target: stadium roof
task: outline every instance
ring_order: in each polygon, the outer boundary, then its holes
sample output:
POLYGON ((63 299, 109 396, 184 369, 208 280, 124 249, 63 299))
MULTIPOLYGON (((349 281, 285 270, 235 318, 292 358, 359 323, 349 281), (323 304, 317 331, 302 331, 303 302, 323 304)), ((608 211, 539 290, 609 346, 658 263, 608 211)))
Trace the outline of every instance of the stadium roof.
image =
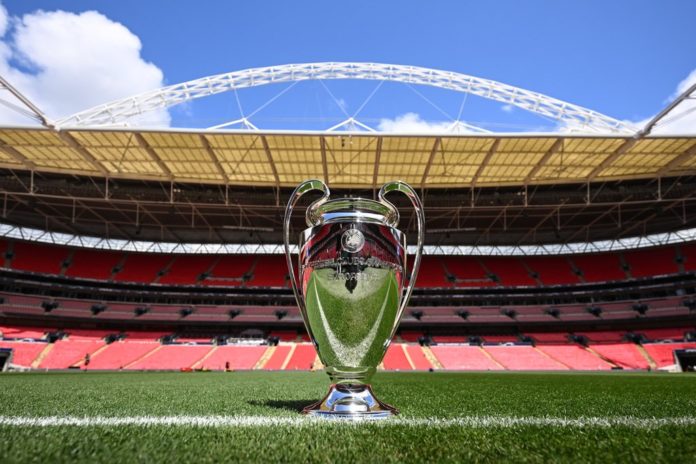
POLYGON ((432 135, 392 135, 388 134, 230 131, 89 129, 60 131, 48 128, 0 128, 0 168, 114 178, 229 185, 291 187, 308 178, 324 178, 334 188, 374 188, 389 180, 400 179, 422 188, 459 188, 569 183, 653 178, 696 174, 696 136, 671 137, 587 136, 548 134, 489 134, 440 136, 432 135))

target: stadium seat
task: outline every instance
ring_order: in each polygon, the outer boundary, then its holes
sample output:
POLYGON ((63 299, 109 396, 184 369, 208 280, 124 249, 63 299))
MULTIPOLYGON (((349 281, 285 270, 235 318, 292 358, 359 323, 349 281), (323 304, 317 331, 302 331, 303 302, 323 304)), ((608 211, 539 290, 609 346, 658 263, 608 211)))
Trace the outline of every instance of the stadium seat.
POLYGON ((246 346, 248 345, 223 345, 217 347, 212 355, 206 358, 201 364, 201 369, 214 370, 224 370, 227 362, 231 370, 252 370, 268 347, 264 345, 246 346))
POLYGON ((413 368, 404 350, 404 345, 397 343, 392 343, 387 350, 383 360, 383 365, 386 370, 412 370, 413 368))
POLYGON ((132 370, 153 370, 157 369, 166 370, 178 370, 191 368, 214 348, 209 345, 163 345, 151 351, 139 360, 125 367, 125 369, 132 370))
POLYGON ((548 356, 541 352, 536 348, 526 345, 519 346, 486 346, 482 348, 498 363, 508 370, 568 370, 567 366, 548 356))
POLYGON ((296 344, 293 352, 284 369, 287 370, 311 370, 317 355, 314 347, 312 344, 304 343, 296 344))
POLYGON ((675 260, 676 256, 675 249, 672 245, 666 247, 627 251, 623 253, 624 258, 629 266, 632 277, 637 278, 676 274, 679 270, 675 260))
POLYGON ((14 256, 12 260, 12 268, 18 270, 38 273, 60 275, 63 264, 67 259, 71 250, 68 248, 38 243, 18 241, 14 243, 13 250, 14 256))
POLYGON ((574 370, 608 370, 612 368, 612 365, 602 359, 584 348, 577 345, 542 345, 537 348, 551 358, 574 370))
POLYGON ((590 282, 599 282, 620 281, 626 279, 626 275, 621 266, 621 263, 618 255, 610 253, 602 254, 578 255, 573 255, 569 258, 576 268, 580 270, 585 281, 590 282))
POLYGON ((38 367, 45 369, 66 369, 83 361, 87 354, 91 355, 100 348, 106 344, 102 339, 81 339, 77 340, 67 339, 63 339, 55 342, 52 350, 43 359, 38 367))
POLYGON ((121 269, 114 277, 114 281, 145 283, 154 283, 161 273, 172 261, 172 257, 167 254, 163 254, 151 253, 147 254, 141 253, 128 253, 121 269))
POLYGON ((524 265, 521 259, 514 257, 487 257, 482 259, 483 265, 497 277, 501 285, 506 286, 536 286, 537 282, 529 275, 529 272, 524 265))
POLYGON ((570 285, 580 283, 578 276, 574 273, 572 268, 566 257, 558 256, 540 257, 524 257, 523 260, 527 267, 537 274, 540 281, 545 285, 570 285))
POLYGON ((639 349, 635 344, 629 343, 617 343, 615 344, 606 344, 590 345, 592 350, 616 365, 626 369, 648 369, 649 364, 645 357, 640 353, 639 349))
POLYGON ((504 370, 504 367, 487 356, 479 346, 468 346, 462 345, 460 346, 450 345, 448 346, 432 346, 431 349, 433 353, 445 369, 454 370, 504 370))
POLYGON ((8 348, 13 350, 13 356, 12 363, 24 367, 31 367, 32 364, 45 349, 50 344, 43 342, 30 342, 12 341, 0 340, 0 348, 8 348))

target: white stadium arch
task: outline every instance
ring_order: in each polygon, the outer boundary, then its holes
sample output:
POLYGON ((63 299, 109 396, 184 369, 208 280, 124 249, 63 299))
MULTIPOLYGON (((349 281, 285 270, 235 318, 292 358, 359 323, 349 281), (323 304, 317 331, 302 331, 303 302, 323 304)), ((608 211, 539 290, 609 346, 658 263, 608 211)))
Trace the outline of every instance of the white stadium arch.
MULTIPOLYGON (((206 77, 165 87, 94 107, 56 121, 54 125, 58 128, 102 127, 128 124, 129 119, 152 111, 169 107, 196 99, 229 91, 278 83, 296 82, 310 80, 371 80, 430 86, 473 95, 518 107, 556 121, 572 132, 632 134, 637 130, 632 125, 591 110, 538 93, 495 81, 455 72, 445 71, 412 66, 372 63, 342 62, 290 64, 276 66, 254 68, 206 77)), ((256 129, 247 120, 239 120, 250 129, 256 129)))

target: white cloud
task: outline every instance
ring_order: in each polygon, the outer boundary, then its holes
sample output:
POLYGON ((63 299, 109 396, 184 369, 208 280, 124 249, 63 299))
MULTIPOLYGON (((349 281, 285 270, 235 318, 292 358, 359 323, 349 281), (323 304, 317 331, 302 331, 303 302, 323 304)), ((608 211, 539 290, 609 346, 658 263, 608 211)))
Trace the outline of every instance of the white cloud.
MULTIPOLYGON (((57 119, 100 104, 163 86, 163 73, 158 67, 141 57, 141 40, 124 26, 95 11, 89 11, 78 14, 62 11, 36 11, 20 17, 8 18, 7 11, 0 4, 0 74, 29 98, 52 119, 57 119)), ((170 125, 170 115, 165 109, 141 116, 137 123, 152 125, 170 125)), ((2 107, 0 111, 0 123, 16 123, 27 124, 28 120, 2 107)))
POLYGON ((510 113, 514 110, 514 106, 510 104, 506 104, 501 107, 502 111, 507 112, 505 113, 510 113))
POLYGON ((432 122, 424 120, 416 113, 409 112, 392 119, 380 119, 378 126, 378 130, 383 132, 404 133, 416 133, 420 134, 433 133, 444 133, 449 131, 452 126, 452 122, 442 121, 438 121, 432 122))
MULTIPOLYGON (((683 101, 668 113, 658 124, 651 133, 658 134, 696 134, 696 92, 691 94, 691 98, 683 101)), ((678 84, 675 91, 668 100, 669 103, 688 90, 688 88, 696 83, 696 68, 689 75, 678 84)), ((651 118, 649 118, 641 123, 645 125, 651 118)))

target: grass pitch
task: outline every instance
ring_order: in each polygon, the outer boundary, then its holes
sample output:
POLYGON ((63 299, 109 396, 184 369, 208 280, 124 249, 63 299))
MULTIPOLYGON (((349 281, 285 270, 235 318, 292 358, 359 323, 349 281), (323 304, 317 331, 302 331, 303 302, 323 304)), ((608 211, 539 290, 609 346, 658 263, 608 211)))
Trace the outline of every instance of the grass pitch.
POLYGON ((379 373, 372 384, 380 398, 398 407, 402 413, 396 421, 355 424, 317 420, 299 416, 298 410, 325 394, 328 378, 322 373, 241 372, 237 373, 106 373, 0 374, 0 462, 237 462, 458 462, 467 461, 562 462, 689 462, 696 456, 696 376, 628 373, 587 374, 497 373, 379 373), (117 426, 114 418, 126 418, 117 426), (167 426, 156 421, 170 420, 167 426))

